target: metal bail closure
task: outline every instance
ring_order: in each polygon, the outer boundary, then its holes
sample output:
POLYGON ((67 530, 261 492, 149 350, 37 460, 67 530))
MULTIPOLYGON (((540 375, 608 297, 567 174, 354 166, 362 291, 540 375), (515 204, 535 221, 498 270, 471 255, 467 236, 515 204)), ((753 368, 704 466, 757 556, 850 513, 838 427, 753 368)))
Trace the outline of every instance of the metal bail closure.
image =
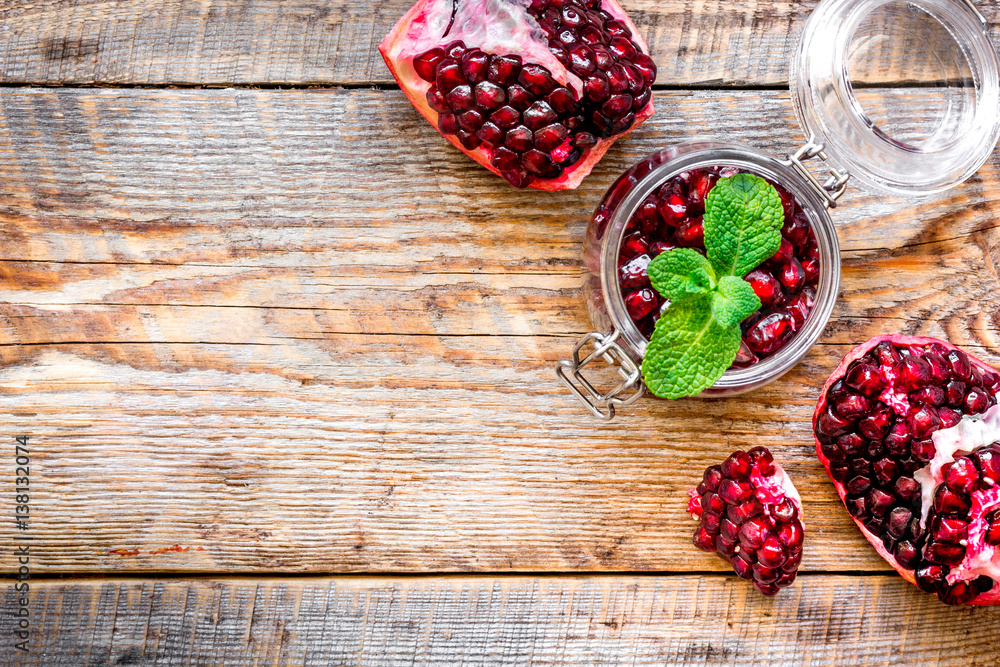
POLYGON ((639 366, 617 342, 620 333, 617 329, 608 335, 592 332, 583 337, 574 348, 571 361, 560 361, 556 368, 556 374, 569 389, 595 416, 607 421, 614 419, 616 406, 623 407, 632 404, 644 394, 645 390, 639 366), (618 372, 623 381, 606 393, 602 393, 591 384, 582 373, 583 368, 599 357, 618 372), (594 349, 581 359, 581 351, 587 344, 592 344, 594 349))
POLYGON ((827 208, 835 208, 837 199, 846 192, 846 184, 849 179, 849 174, 826 164, 831 174, 822 184, 818 178, 809 171, 804 164, 805 160, 817 157, 824 162, 828 159, 822 143, 818 143, 812 137, 792 155, 781 164, 791 167, 805 179, 821 196, 824 200, 827 208))

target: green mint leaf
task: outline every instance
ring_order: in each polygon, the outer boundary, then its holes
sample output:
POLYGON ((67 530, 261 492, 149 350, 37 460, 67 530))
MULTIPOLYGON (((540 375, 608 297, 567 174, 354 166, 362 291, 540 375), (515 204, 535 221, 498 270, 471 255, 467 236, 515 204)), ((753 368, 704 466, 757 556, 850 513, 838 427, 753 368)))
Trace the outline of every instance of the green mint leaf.
POLYGON ((707 195, 703 220, 707 256, 718 275, 734 275, 741 278, 778 250, 781 239, 780 229, 783 223, 783 210, 779 194, 775 188, 760 177, 747 173, 740 173, 731 177, 720 179, 707 195))
POLYGON ((762 304, 751 285, 741 278, 734 276, 723 276, 719 280, 717 289, 711 295, 711 307, 712 313, 719 325, 725 328, 737 327, 741 322, 759 309, 762 304))
POLYGON ((682 302, 694 297, 704 295, 716 287, 715 274, 709 261, 696 250, 689 248, 678 248, 661 253, 650 262, 647 270, 652 285, 657 292, 673 304, 682 302))
POLYGON ((692 299, 681 306, 671 305, 656 324, 652 338, 647 346, 642 365, 643 376, 647 387, 658 397, 672 399, 695 395, 714 384, 734 360, 740 344, 740 331, 738 327, 723 328, 712 314, 711 297, 705 296, 699 299, 692 299))

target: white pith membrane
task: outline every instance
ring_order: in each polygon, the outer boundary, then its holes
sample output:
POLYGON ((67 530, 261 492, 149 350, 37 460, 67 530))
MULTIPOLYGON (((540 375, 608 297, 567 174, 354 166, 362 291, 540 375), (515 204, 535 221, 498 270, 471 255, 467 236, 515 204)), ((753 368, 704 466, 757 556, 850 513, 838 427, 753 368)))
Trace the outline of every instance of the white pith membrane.
MULTIPOLYGON (((970 453, 1000 440, 1000 405, 994 405, 981 415, 964 415, 957 425, 934 432, 931 437, 935 445, 935 455, 929 463, 915 472, 912 477, 921 484, 922 502, 920 524, 925 528, 936 490, 944 481, 942 467, 955 460, 955 453, 961 451, 970 453)), ((992 484, 992 480, 983 478, 988 487, 971 493, 971 508, 969 512, 968 539, 961 542, 967 549, 965 557, 961 564, 951 569, 945 580, 950 584, 974 579, 983 574, 1000 582, 1000 549, 985 543, 984 538, 989 525, 985 516, 1000 506, 1000 487, 992 484)))
POLYGON ((772 462, 775 471, 768 477, 764 477, 760 472, 758 463, 754 463, 750 476, 750 481, 754 485, 756 497, 764 506, 764 513, 773 519, 772 510, 787 497, 793 500, 799 511, 799 521, 802 522, 800 497, 789 477, 778 463, 772 462))
MULTIPOLYGON (((399 40, 389 55, 398 60, 401 56, 409 60, 436 46, 460 39, 470 48, 478 48, 489 54, 501 55, 511 53, 510 45, 518 44, 518 54, 525 63, 533 62, 546 67, 559 83, 572 89, 578 98, 582 97, 583 81, 567 69, 548 49, 548 38, 535 19, 526 10, 531 0, 465 0, 457 4, 454 21, 449 31, 448 26, 452 19, 453 0, 429 0, 425 6, 425 11, 410 23, 406 40, 399 40)), ((425 93, 431 84, 418 78, 421 88, 425 93)))

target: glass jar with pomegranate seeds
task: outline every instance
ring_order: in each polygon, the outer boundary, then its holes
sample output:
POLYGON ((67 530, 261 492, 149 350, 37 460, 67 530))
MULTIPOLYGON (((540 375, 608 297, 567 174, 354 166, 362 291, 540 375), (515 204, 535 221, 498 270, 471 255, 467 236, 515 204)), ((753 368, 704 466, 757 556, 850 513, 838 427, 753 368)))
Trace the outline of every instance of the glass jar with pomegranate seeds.
POLYGON ((656 255, 676 246, 705 250, 701 222, 706 195, 719 178, 747 171, 768 180, 780 193, 785 214, 781 248, 746 277, 764 306, 741 324, 742 342, 734 364, 699 397, 724 397, 746 392, 774 381, 797 364, 819 338, 833 310, 840 284, 839 244, 829 209, 835 207, 852 177, 874 191, 925 196, 944 191, 966 180, 986 161, 1000 137, 1000 62, 986 31, 986 22, 970 0, 822 0, 807 22, 793 64, 791 83, 793 106, 809 141, 783 160, 745 145, 718 141, 695 141, 657 151, 628 170, 612 185, 594 213, 584 244, 584 260, 590 274, 585 290, 586 307, 596 330, 577 343, 572 359, 558 364, 557 375, 596 416, 611 420, 616 408, 632 403, 644 393, 640 364, 655 323, 667 303, 650 286, 646 266, 656 255), (617 372, 617 385, 603 391, 583 375, 583 368, 601 358, 617 372), (828 175, 821 180, 805 164, 814 157, 825 163, 828 175))

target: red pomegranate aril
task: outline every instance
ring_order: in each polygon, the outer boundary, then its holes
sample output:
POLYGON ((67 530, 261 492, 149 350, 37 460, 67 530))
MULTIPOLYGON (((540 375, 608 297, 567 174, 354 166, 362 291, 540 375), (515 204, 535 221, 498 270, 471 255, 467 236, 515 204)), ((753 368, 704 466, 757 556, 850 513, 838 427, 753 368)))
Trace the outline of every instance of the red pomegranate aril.
POLYGON ((731 479, 725 479, 720 485, 718 494, 726 501, 731 504, 737 504, 749 499, 753 492, 752 486, 749 483, 736 481, 731 479))
POLYGON ((899 473, 898 465, 895 460, 888 458, 883 458, 873 462, 873 471, 876 482, 882 486, 887 487, 898 477, 899 473))
POLYGON ((696 547, 704 551, 713 552, 715 551, 715 542, 717 536, 710 533, 703 527, 699 526, 696 530, 693 541, 696 547))
POLYGON ((552 124, 534 132, 534 143, 536 148, 542 151, 550 152, 554 150, 566 141, 568 134, 567 128, 560 124, 552 124))
POLYGON ((745 279, 751 286, 763 305, 768 306, 780 303, 784 300, 783 293, 779 281, 772 275, 760 269, 755 269, 746 275, 745 279))
POLYGON ((709 466, 704 473, 702 482, 706 487, 707 490, 716 491, 724 476, 720 466, 709 466))
POLYGON ((852 456, 861 451, 866 446, 867 441, 857 433, 846 433, 837 438, 836 445, 844 455, 852 456))
POLYGON ((1000 511, 996 511, 986 516, 988 524, 984 538, 985 543, 994 546, 1000 546, 1000 511))
POLYGON ((619 283, 623 289, 632 290, 649 285, 650 281, 648 275, 648 266, 651 260, 648 254, 641 254, 621 266, 619 270, 619 283))
POLYGON ((919 561, 920 556, 919 549, 911 542, 907 540, 903 540, 897 543, 893 553, 899 563, 908 569, 912 569, 915 564, 919 561))
POLYGON ((727 510, 727 517, 734 522, 740 524, 757 515, 764 511, 764 507, 756 497, 752 497, 748 500, 740 504, 730 505, 727 510))
POLYGON ((845 379, 845 385, 867 396, 873 396, 879 394, 885 386, 885 382, 880 372, 872 365, 868 363, 860 363, 851 369, 845 379))
POLYGON ((723 476, 738 480, 744 480, 749 478, 753 465, 753 461, 748 453, 741 451, 737 451, 728 457, 721 465, 721 472, 723 476))
POLYGON ((782 235, 790 241, 797 248, 805 246, 811 238, 811 231, 805 213, 798 212, 789 219, 786 215, 786 222, 782 229, 782 235))
POLYGON ((798 260, 793 257, 791 260, 780 269, 779 278, 781 283, 789 293, 796 293, 804 286, 806 278, 802 267, 798 260))
POLYGON ((867 477, 859 475, 850 479, 846 486, 847 492, 853 496, 861 495, 867 492, 871 486, 871 480, 867 477))
POLYGON ((900 477, 895 482, 893 488, 896 495, 900 497, 903 501, 908 502, 920 497, 921 485, 911 477, 900 477))
POLYGON ((940 420, 936 410, 930 406, 924 405, 911 409, 907 417, 907 421, 910 432, 914 438, 923 438, 928 436, 940 426, 940 420))
POLYGON ((968 500, 942 485, 938 487, 933 500, 933 508, 936 513, 941 514, 951 513, 964 515, 969 511, 970 507, 968 500))
POLYGON ((827 438, 832 439, 844 434, 850 429, 853 424, 852 420, 845 419, 836 414, 830 405, 819 419, 817 429, 827 438))
POLYGON ((959 543, 968 538, 968 523, 961 519, 940 515, 935 517, 931 527, 931 535, 935 541, 959 543))
POLYGON ((632 318, 637 320, 645 317, 658 308, 657 297, 656 293, 652 289, 646 288, 635 291, 629 294, 625 297, 625 302, 626 308, 632 318))
POLYGON ((929 462, 934 456, 936 450, 932 439, 927 438, 913 442, 910 447, 911 455, 917 460, 923 463, 929 462))
POLYGON ((701 496, 701 507, 704 512, 720 515, 727 510, 727 505, 720 495, 711 492, 707 492, 701 496))
POLYGON ((518 153, 522 153, 530 148, 534 145, 533 132, 524 125, 519 125, 507 131, 504 142, 504 146, 518 153))
POLYGON ((931 562, 943 565, 955 566, 961 563, 965 556, 966 552, 966 547, 958 544, 943 542, 929 542, 924 550, 924 557, 931 562))
POLYGON ((749 579, 753 577, 753 564, 744 558, 742 553, 736 556, 731 562, 735 573, 741 578, 745 579, 749 579))
POLYGON ((900 538, 905 536, 913 516, 911 511, 904 507, 895 507, 889 512, 887 522, 887 530, 893 537, 900 538))
POLYGON ((979 472, 971 458, 961 456, 946 464, 942 468, 945 484, 957 494, 969 494, 979 486, 979 472))
POLYGON ((986 392, 976 387, 972 387, 967 393, 964 402, 964 408, 968 414, 978 414, 984 412, 990 405, 989 397, 986 392))
POLYGON ((835 407, 838 414, 846 419, 855 420, 868 413, 871 407, 871 402, 865 397, 859 394, 850 393, 836 402, 835 407))
POLYGON ((972 377, 972 365, 967 355, 960 350, 955 349, 947 352, 946 357, 951 367, 953 373, 957 378, 968 382, 972 377))
POLYGON ((782 237, 778 251, 771 257, 770 261, 779 266, 786 264, 794 258, 794 249, 791 243, 786 238, 782 237))
POLYGON ((686 247, 704 247, 704 232, 702 218, 698 217, 685 220, 676 228, 675 237, 678 245, 686 247))
POLYGON ((757 322, 746 334, 745 339, 749 347, 757 354, 764 355, 773 353, 782 346, 793 332, 791 328, 791 318, 786 312, 774 312, 757 322))
POLYGON ((472 150, 479 146, 481 142, 475 134, 463 129, 459 129, 455 135, 462 145, 467 149, 472 150))
POLYGON ((414 68, 419 76, 424 80, 428 82, 434 82, 436 74, 436 67, 438 63, 444 56, 444 52, 442 48, 435 47, 415 57, 413 62, 414 68))
POLYGON ((984 448, 974 452, 970 455, 976 466, 981 472, 982 479, 991 481, 995 484, 1000 482, 1000 452, 990 448, 984 448))
POLYGON ((439 129, 443 132, 453 134, 459 130, 459 124, 457 118, 453 113, 445 113, 440 115, 438 120, 439 124, 439 129))
MULTIPOLYGON (((520 156, 515 152, 505 147, 499 147, 494 153, 492 161, 493 166, 503 171, 507 171, 517 168, 520 163, 520 156)), ((486 123, 477 134, 483 141, 487 141, 486 136, 492 137, 494 136, 492 124, 486 123), (487 131, 487 127, 491 128, 487 131)), ((501 138, 503 133, 500 133, 501 138)))
POLYGON ((770 529, 768 521, 763 515, 754 518, 743 524, 739 531, 738 536, 740 543, 747 549, 754 551, 763 546, 765 541, 770 536, 770 529))
POLYGON ((872 490, 868 493, 866 502, 868 511, 873 517, 880 517, 884 515, 888 509, 895 501, 893 495, 877 488, 872 490))

